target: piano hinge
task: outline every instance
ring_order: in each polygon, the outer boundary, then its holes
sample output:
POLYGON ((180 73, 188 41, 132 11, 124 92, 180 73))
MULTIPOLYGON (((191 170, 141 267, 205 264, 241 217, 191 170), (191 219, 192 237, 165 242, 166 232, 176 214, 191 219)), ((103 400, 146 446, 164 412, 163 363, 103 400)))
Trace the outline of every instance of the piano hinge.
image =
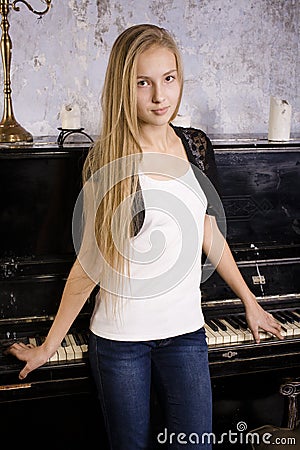
POLYGON ((236 356, 237 356, 237 352, 233 351, 229 351, 227 352, 222 354, 222 357, 230 359, 236 356))
POLYGON ((15 390, 27 388, 31 388, 32 386, 32 384, 30 383, 21 383, 19 384, 1 385, 0 387, 0 391, 13 390, 15 390))
POLYGON ((255 275, 257 276, 252 276, 253 285, 254 284, 259 284, 261 285, 266 283, 265 278, 263 275, 255 275))

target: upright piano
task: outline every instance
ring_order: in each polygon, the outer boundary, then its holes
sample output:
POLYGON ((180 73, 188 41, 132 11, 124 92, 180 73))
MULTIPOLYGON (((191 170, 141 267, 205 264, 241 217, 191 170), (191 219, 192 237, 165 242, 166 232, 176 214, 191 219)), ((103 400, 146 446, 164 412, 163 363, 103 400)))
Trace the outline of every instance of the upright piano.
MULTIPOLYGON (((263 333, 260 345, 254 342, 245 322, 244 310, 240 301, 215 271, 201 284, 203 308, 205 314, 210 366, 216 416, 223 427, 227 427, 234 421, 246 420, 249 427, 258 426, 267 420, 279 423, 282 419, 281 400, 276 397, 280 382, 287 377, 300 375, 300 139, 294 138, 285 143, 269 143, 265 137, 234 137, 213 138, 220 183, 220 193, 226 216, 226 237, 242 274, 263 307, 272 312, 282 325, 285 337, 283 341, 263 333)), ((81 169, 90 144, 86 142, 75 142, 58 145, 56 139, 43 137, 25 145, 2 145, 0 149, 0 340, 2 351, 13 341, 41 343, 56 313, 67 275, 75 258, 73 247, 71 229, 73 207, 81 188, 81 169)), ((34 405, 35 409, 46 401, 59 405, 61 401, 79 396, 88 399, 84 407, 91 408, 94 388, 90 375, 87 354, 88 323, 93 303, 92 294, 55 356, 42 367, 33 372, 23 382, 17 378, 23 363, 2 353, 0 357, 0 426, 15 417, 18 405, 34 405)), ((82 421, 86 420, 86 413, 81 407, 77 413, 82 421)), ((77 433, 71 448, 79 447, 80 440, 77 433)))

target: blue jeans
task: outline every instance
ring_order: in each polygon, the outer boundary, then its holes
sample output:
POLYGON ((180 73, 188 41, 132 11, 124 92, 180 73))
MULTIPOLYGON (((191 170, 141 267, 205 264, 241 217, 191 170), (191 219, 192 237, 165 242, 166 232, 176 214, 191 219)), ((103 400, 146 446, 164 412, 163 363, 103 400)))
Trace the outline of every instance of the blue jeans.
POLYGON ((210 438, 201 433, 211 433, 212 423, 212 410, 211 387, 204 327, 197 331, 166 339, 139 342, 115 341, 102 338, 91 333, 89 347, 90 364, 97 388, 111 450, 182 449, 192 449, 211 450, 210 438), (153 386, 161 405, 165 421, 154 437, 151 428, 150 412, 151 397, 153 386))

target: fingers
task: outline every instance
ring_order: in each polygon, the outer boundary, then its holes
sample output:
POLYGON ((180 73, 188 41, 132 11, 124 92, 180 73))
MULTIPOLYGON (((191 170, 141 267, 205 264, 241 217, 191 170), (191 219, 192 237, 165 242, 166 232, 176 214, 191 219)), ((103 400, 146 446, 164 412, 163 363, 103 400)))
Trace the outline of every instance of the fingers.
POLYGON ((252 333, 255 341, 258 345, 260 342, 260 338, 258 330, 258 326, 257 328, 252 330, 252 333))
POLYGON ((26 344, 22 342, 17 342, 13 344, 5 350, 5 353, 10 354, 17 357, 19 359, 23 360, 22 355, 23 353, 24 355, 24 350, 27 350, 35 347, 31 344, 26 344))
POLYGON ((30 343, 26 344, 23 342, 16 342, 7 349, 7 353, 11 354, 21 361, 26 362, 19 374, 19 379, 23 380, 31 372, 44 364, 48 360, 49 356, 42 346, 44 345, 36 346, 30 343))
MULTIPOLYGON (((265 331, 266 331, 281 340, 285 339, 283 338, 285 337, 281 334, 282 330, 282 327, 272 315, 273 314, 268 314, 268 318, 266 322, 259 325, 259 328, 265 331)), ((259 334, 258 331, 257 334, 259 334)))
POLYGON ((285 337, 280 333, 282 332, 282 328, 280 324, 274 317, 272 314, 268 313, 268 322, 266 328, 265 326, 265 330, 269 332, 277 337, 282 340, 285 337))
POLYGON ((260 343, 261 340, 260 335, 260 330, 262 330, 271 334, 282 340, 284 337, 281 332, 282 332, 282 328, 279 322, 274 318, 272 314, 265 312, 264 312, 263 316, 256 320, 249 321, 253 323, 251 323, 250 328, 252 332, 254 339, 256 343, 260 343))
POLYGON ((27 375, 32 371, 28 369, 27 363, 24 368, 20 371, 19 375, 19 379, 22 380, 26 378, 27 376, 27 375))
POLYGON ((6 351, 6 353, 8 353, 14 356, 20 360, 22 361, 26 361, 26 364, 20 372, 19 375, 19 379, 22 380, 26 378, 27 376, 31 371, 29 367, 27 362, 28 354, 28 350, 33 348, 35 347, 31 344, 26 344, 22 342, 17 342, 10 346, 6 351))
POLYGON ((274 330, 273 333, 280 339, 284 339, 284 336, 280 333, 282 333, 282 328, 280 324, 278 323, 274 326, 274 330))
POLYGON ((6 349, 6 353, 15 356, 19 359, 20 359, 20 351, 27 348, 27 345, 21 342, 17 342, 11 345, 6 349))

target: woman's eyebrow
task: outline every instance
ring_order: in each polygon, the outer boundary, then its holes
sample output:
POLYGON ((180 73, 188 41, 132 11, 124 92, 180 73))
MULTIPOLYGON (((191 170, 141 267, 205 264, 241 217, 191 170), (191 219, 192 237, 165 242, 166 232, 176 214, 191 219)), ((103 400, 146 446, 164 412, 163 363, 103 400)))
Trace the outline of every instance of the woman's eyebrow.
MULTIPOLYGON (((177 72, 177 69, 172 69, 166 72, 167 73, 162 74, 162 76, 166 76, 172 73, 177 72)), ((143 78, 145 79, 152 78, 146 75, 137 75, 137 78, 143 78)))

